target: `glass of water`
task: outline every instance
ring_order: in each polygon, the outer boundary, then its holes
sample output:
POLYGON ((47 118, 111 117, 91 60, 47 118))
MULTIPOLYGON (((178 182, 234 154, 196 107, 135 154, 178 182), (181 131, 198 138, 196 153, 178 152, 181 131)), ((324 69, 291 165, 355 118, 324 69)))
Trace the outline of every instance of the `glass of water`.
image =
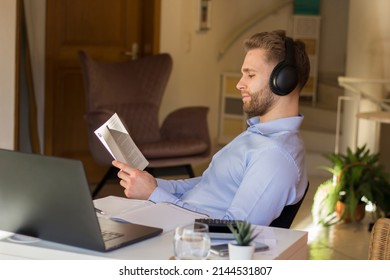
POLYGON ((202 223, 196 222, 186 226, 180 226, 176 228, 174 238, 174 248, 175 258, 181 260, 187 259, 188 260, 201 260, 205 259, 209 256, 210 244, 210 238, 208 232, 208 225, 202 223))

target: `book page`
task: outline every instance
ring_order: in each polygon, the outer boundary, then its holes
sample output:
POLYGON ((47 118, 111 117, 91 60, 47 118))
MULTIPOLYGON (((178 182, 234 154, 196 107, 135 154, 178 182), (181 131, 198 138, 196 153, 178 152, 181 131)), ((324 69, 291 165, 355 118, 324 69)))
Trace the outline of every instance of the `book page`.
POLYGON ((117 160, 119 161, 128 163, 129 165, 138 169, 143 170, 149 163, 145 158, 132 139, 129 134, 118 131, 114 129, 111 129, 107 127, 112 137, 105 137, 106 143, 113 149, 111 149, 117 160), (114 143, 109 143, 112 139, 114 143))
POLYGON ((138 148, 127 131, 124 125, 121 121, 116 112, 111 118, 95 131, 95 134, 103 144, 110 153, 114 159, 129 164, 129 165, 138 169, 143 170, 149 163, 138 148))
POLYGON ((95 207, 102 210, 108 218, 112 217, 121 213, 146 207, 154 204, 153 202, 146 200, 131 199, 123 197, 113 196, 107 196, 107 197, 96 199, 93 202, 95 207))
POLYGON ((195 218, 207 218, 206 215, 188 210, 170 203, 159 203, 136 209, 132 209, 128 211, 123 211, 119 214, 113 217, 128 221, 132 223, 140 224, 155 227, 162 228, 164 232, 174 230, 177 226, 190 224, 190 223, 194 222, 195 218))

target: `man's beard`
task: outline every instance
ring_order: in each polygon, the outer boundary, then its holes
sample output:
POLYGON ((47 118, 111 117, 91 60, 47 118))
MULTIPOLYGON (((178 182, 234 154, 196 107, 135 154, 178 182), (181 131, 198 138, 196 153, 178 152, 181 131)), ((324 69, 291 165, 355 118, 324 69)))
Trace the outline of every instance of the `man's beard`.
POLYGON ((250 117, 258 116, 262 116, 266 114, 271 109, 275 102, 276 98, 276 96, 272 93, 270 89, 262 89, 262 90, 255 92, 249 94, 251 98, 249 102, 243 104, 243 109, 246 114, 250 117))

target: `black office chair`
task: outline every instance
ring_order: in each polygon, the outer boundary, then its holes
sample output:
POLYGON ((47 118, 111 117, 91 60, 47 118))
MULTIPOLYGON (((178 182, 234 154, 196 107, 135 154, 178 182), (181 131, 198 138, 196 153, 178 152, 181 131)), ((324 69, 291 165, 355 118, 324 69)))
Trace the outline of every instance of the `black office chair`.
POLYGON ((302 198, 296 203, 292 205, 289 205, 285 206, 281 213, 279 217, 272 221, 270 225, 268 226, 273 227, 286 228, 286 229, 290 228, 291 225, 308 191, 309 187, 309 181, 308 184, 304 194, 302 198))

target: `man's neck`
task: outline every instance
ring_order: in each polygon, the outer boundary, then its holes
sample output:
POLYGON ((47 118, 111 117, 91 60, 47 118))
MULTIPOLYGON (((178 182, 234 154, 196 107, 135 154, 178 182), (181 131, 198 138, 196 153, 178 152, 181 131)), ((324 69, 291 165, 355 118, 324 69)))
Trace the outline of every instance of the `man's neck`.
POLYGON ((299 114, 299 95, 296 93, 292 93, 289 95, 285 96, 278 98, 278 99, 271 110, 261 117, 261 122, 265 122, 278 119, 291 117, 298 116, 299 114))

